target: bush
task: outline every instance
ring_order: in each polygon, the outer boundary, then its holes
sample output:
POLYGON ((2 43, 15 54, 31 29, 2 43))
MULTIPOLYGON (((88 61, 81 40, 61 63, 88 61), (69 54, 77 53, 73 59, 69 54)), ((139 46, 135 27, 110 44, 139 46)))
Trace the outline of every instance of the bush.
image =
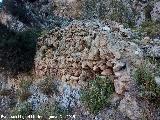
POLYGON ((131 11, 130 8, 125 5, 124 4, 122 0, 108 0, 110 1, 106 0, 89 0, 85 1, 84 5, 82 6, 84 6, 82 11, 84 16, 81 18, 99 18, 103 20, 109 19, 114 21, 119 22, 123 24, 125 24, 125 26, 129 27, 133 27, 135 24, 135 14, 136 14, 134 10, 134 13, 132 9, 131 11))
MULTIPOLYGON (((17 106, 12 110, 11 111, 11 116, 19 116, 17 115, 21 116, 20 115, 25 119, 23 120, 28 119, 26 118, 30 115, 32 115, 33 111, 32 112, 32 107, 30 103, 25 102, 25 103, 20 104, 17 106)), ((14 119, 17 120, 17 118, 14 119)), ((20 118, 19 117, 19 119, 20 119, 20 118)))
POLYGON ((45 94, 48 95, 57 94, 58 93, 58 89, 57 86, 51 78, 47 78, 43 80, 42 80, 38 86, 41 91, 45 94))
POLYGON ((158 86, 154 79, 154 75, 153 74, 147 65, 148 64, 145 64, 141 66, 135 71, 134 77, 136 81, 139 86, 140 91, 141 95, 141 97, 145 98, 146 99, 152 103, 155 103, 156 106, 159 102, 160 98, 160 86, 158 86))
POLYGON ((1 62, 0 67, 1 69, 9 71, 10 73, 17 74, 21 72, 27 72, 31 70, 33 68, 34 64, 34 58, 36 51, 36 41, 39 35, 40 35, 40 31, 38 30, 30 30, 22 32, 17 33, 8 29, 3 25, 0 24, 0 64, 1 62))
POLYGON ((111 10, 112 8, 111 13, 109 16, 109 20, 110 19, 117 22, 121 23, 128 27, 133 27, 135 24, 135 12, 134 14, 135 10, 133 13, 133 9, 132 11, 129 11, 129 7, 128 9, 121 0, 111 0, 110 7, 111 10))
POLYGON ((89 81, 88 86, 86 86, 86 88, 82 90, 81 95, 82 93, 81 98, 82 102, 86 105, 87 108, 89 108, 90 112, 94 114, 96 114, 97 113, 107 105, 109 105, 110 101, 110 96, 113 94, 114 90, 114 85, 108 78, 104 79, 100 78, 101 77, 96 77, 96 79, 89 81))
POLYGON ((55 102, 57 103, 46 104, 48 105, 42 106, 36 111, 36 115, 38 115, 42 116, 42 120, 48 120, 49 116, 53 116, 58 117, 54 119, 59 120, 66 120, 68 116, 72 114, 72 109, 70 109, 64 108, 59 105, 59 103, 55 102))
POLYGON ((154 37, 160 34, 160 28, 159 30, 160 26, 160 23, 152 21, 145 21, 142 25, 142 29, 141 27, 140 31, 147 34, 148 36, 153 37, 154 37))
POLYGON ((86 18, 90 18, 89 19, 96 17, 97 17, 97 5, 98 1, 96 0, 88 0, 86 1, 85 1, 83 10, 84 16, 82 17, 86 18))

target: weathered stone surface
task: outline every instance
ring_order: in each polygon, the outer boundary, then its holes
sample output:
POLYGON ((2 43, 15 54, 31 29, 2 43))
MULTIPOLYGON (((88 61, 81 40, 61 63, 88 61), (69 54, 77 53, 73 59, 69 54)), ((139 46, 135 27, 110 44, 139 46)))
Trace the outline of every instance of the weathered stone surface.
POLYGON ((151 41, 150 37, 144 37, 141 42, 142 42, 142 44, 146 45, 150 43, 151 41))
POLYGON ((138 120, 144 118, 145 116, 143 113, 143 109, 141 108, 140 107, 137 102, 136 98, 133 97, 127 93, 126 92, 124 99, 123 99, 120 101, 119 110, 128 117, 133 120, 138 120))
POLYGON ((144 54, 144 56, 155 57, 156 58, 160 58, 160 46, 156 45, 146 45, 148 46, 144 46, 142 47, 144 54))
POLYGON ((152 19, 155 21, 160 21, 160 2, 155 2, 157 3, 154 3, 153 11, 151 13, 152 19))
POLYGON ((110 69, 106 69, 102 71, 101 74, 101 75, 108 76, 113 74, 113 71, 110 69))
MULTIPOLYGON (((127 68, 125 61, 120 58, 130 59, 129 60, 133 61, 140 57, 140 54, 133 54, 137 51, 141 52, 136 44, 123 40, 123 36, 116 31, 115 30, 114 35, 107 32, 100 31, 103 26, 97 25, 101 22, 93 21, 74 21, 68 26, 62 29, 53 30, 39 38, 38 42, 38 46, 37 54, 35 60, 35 68, 37 76, 42 77, 46 75, 50 75, 54 77, 63 81, 67 81, 72 84, 75 81, 79 82, 80 81, 85 81, 93 78, 97 75, 101 75, 106 76, 114 75, 116 79, 115 80, 115 89, 118 94, 123 94, 127 90, 127 86, 130 79, 126 77, 130 75, 120 71, 127 68), (45 46, 50 46, 54 44, 55 42, 57 45, 57 47, 54 51, 45 46), (43 48, 46 51, 50 51, 45 53, 43 60, 39 54, 43 52, 43 48), (80 47, 84 49, 79 50, 80 47), (98 27, 94 27, 95 24, 98 27)), ((117 24, 114 26, 118 27, 120 26, 122 30, 124 27, 117 24)))
POLYGON ((155 80, 158 85, 160 85, 160 77, 158 76, 157 77, 156 75, 155 80))
MULTIPOLYGON (((65 28, 62 32, 61 29, 55 30, 45 35, 38 40, 38 46, 37 53, 35 59, 35 65, 36 75, 41 78, 46 75, 52 76, 58 80, 75 88, 79 85, 84 85, 86 82, 95 78, 95 76, 108 77, 113 80, 115 89, 115 93, 119 96, 124 96, 124 98, 120 101, 119 110, 127 116, 131 119, 136 119, 141 118, 141 113, 139 112, 139 108, 134 97, 132 102, 132 98, 125 94, 133 92, 136 93, 136 91, 131 91, 131 87, 133 83, 133 79, 131 78, 130 67, 142 58, 142 52, 138 45, 128 40, 129 38, 126 39, 117 31, 111 33, 99 31, 103 28, 95 26, 97 22, 89 21, 75 21, 65 28), (49 46, 56 42, 57 42, 57 49, 54 50, 54 53, 49 52, 45 53, 50 55, 44 55, 43 60, 39 54, 41 52, 44 45, 49 46), (132 104, 129 107, 128 103, 132 104), (138 51, 137 55, 135 53, 138 51), (49 36, 52 35, 52 37, 49 36)), ((47 46, 46 50, 50 49, 47 46)))
POLYGON ((114 72, 116 72, 126 68, 126 63, 124 62, 116 62, 113 68, 114 72))

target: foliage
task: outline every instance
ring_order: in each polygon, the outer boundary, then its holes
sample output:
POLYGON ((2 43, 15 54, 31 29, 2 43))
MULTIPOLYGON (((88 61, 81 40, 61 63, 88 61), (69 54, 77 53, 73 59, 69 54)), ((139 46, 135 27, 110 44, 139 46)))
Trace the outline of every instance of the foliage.
POLYGON ((133 27, 135 24, 135 13, 136 15, 135 11, 132 10, 134 9, 131 9, 125 5, 124 4, 122 0, 109 0, 111 1, 105 0, 87 0, 84 4, 83 12, 84 18, 97 18, 104 19, 102 20, 108 19, 125 24, 128 27, 133 27))
POLYGON ((151 37, 152 37, 156 36, 160 34, 160 28, 159 30, 160 26, 160 23, 152 21, 146 21, 142 24, 142 28, 139 30, 142 32, 144 32, 151 37))
POLYGON ((111 10, 112 8, 109 18, 110 19, 117 22, 122 23, 128 27, 133 27, 135 24, 135 15, 134 11, 133 13, 130 12, 128 7, 124 5, 122 1, 120 0, 111 0, 110 7, 111 10))
POLYGON ((158 104, 160 99, 160 85, 159 87, 154 79, 154 76, 150 69, 147 65, 145 62, 145 64, 140 66, 135 72, 134 77, 137 82, 138 86, 139 84, 140 92, 142 97, 148 100, 152 103, 158 104))
POLYGON ((57 94, 58 93, 58 89, 57 86, 54 81, 50 78, 45 78, 47 79, 42 80, 40 84, 38 86, 41 91, 45 94, 48 95, 55 94, 53 93, 57 94))
POLYGON ((42 106, 36 111, 36 115, 38 115, 42 116, 42 119, 48 119, 50 115, 51 116, 56 116, 57 118, 55 119, 60 120, 65 120, 68 116, 69 115, 73 114, 72 113, 72 109, 69 109, 61 107, 57 102, 49 104, 48 104, 44 106, 42 106))
POLYGON ((34 58, 36 50, 36 41, 37 39, 40 34, 40 30, 36 30, 32 29, 26 31, 20 32, 15 32, 10 30, 5 26, 1 24, 0 25, 0 64, 0 68, 8 71, 14 74, 16 74, 20 72, 27 72, 32 69, 32 68, 34 64, 34 58))
POLYGON ((88 86, 84 89, 82 91, 81 99, 84 104, 85 104, 87 108, 88 107, 91 113, 95 114, 97 113, 107 105, 109 104, 110 100, 109 100, 111 95, 113 94, 114 90, 114 86, 112 82, 107 78, 105 79, 99 78, 101 77, 96 77, 96 79, 89 81, 88 86))
POLYGON ((98 1, 96 0, 87 0, 84 4, 84 11, 83 9, 84 13, 83 11, 84 15, 83 17, 86 18, 92 18, 96 17, 97 7, 97 5, 98 1))
MULTIPOLYGON (((25 102, 23 103, 22 103, 17 106, 13 109, 12 108, 11 115, 12 116, 16 116, 20 115, 25 119, 23 120, 27 119, 27 118, 30 114, 31 116, 33 112, 32 109, 31 104, 29 103, 25 102)), ((17 120, 16 117, 15 120, 17 120)))

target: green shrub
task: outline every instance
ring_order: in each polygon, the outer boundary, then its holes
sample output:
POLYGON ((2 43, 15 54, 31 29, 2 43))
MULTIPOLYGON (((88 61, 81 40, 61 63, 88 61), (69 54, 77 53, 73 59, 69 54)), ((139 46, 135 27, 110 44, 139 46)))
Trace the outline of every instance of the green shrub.
POLYGON ((97 17, 97 5, 98 1, 96 0, 87 0, 87 2, 86 0, 84 4, 83 13, 84 13, 82 17, 85 18, 89 18, 90 19, 96 17, 97 17))
POLYGON ((136 81, 139 86, 140 92, 142 97, 146 99, 152 103, 155 103, 156 106, 159 102, 160 98, 160 85, 159 87, 154 79, 154 76, 150 69, 147 65, 148 64, 143 64, 145 65, 141 65, 135 72, 134 77, 136 81))
POLYGON ((110 101, 110 96, 113 94, 114 90, 114 85, 108 78, 104 79, 100 78, 101 77, 96 77, 96 79, 89 81, 88 86, 84 87, 86 88, 82 90, 81 95, 82 93, 81 98, 82 101, 90 111, 91 113, 95 114, 97 113, 107 105, 109 105, 110 101))
POLYGON ((83 10, 84 16, 82 17, 87 18, 99 18, 103 20, 109 19, 114 21, 122 23, 127 27, 133 27, 135 24, 135 16, 136 12, 132 9, 131 11, 130 8, 125 5, 124 4, 122 0, 108 0, 110 1, 106 0, 87 0, 86 2, 85 0, 83 7, 84 5, 82 12, 83 10))
POLYGON ((72 115, 72 109, 68 109, 66 108, 60 107, 59 103, 55 102, 55 103, 48 104, 44 106, 42 106, 36 111, 36 115, 38 115, 42 116, 42 119, 44 120, 44 119, 48 120, 49 116, 54 116, 58 117, 54 119, 59 120, 66 120, 68 116, 68 115, 72 115))
POLYGON ((58 93, 58 89, 56 84, 55 83, 52 79, 47 77, 46 79, 42 80, 38 86, 38 87, 44 94, 48 95, 57 94, 58 93))
POLYGON ((160 28, 159 30, 160 26, 160 23, 152 21, 145 21, 142 25, 142 26, 140 30, 141 32, 145 33, 149 36, 152 37, 156 36, 160 34, 160 28))
POLYGON ((132 14, 129 10, 129 7, 128 9, 121 0, 111 0, 110 7, 111 10, 112 8, 111 13, 109 16, 109 20, 110 19, 112 20, 123 24, 127 27, 133 27, 135 24, 135 12, 134 14, 135 10, 132 14))
MULTIPOLYGON (((26 103, 22 103, 17 106, 13 109, 12 109, 10 114, 12 115, 10 116, 16 116, 20 115, 25 119, 23 120, 27 119, 28 116, 33 114, 32 107, 30 103, 24 102, 26 103)), ((17 120, 17 118, 16 118, 12 120, 17 120)), ((19 119, 20 119, 20 118, 19 117, 19 119)))
POLYGON ((21 72, 27 72, 31 70, 33 68, 34 64, 34 57, 36 53, 36 41, 38 37, 40 34, 40 30, 30 30, 22 32, 15 32, 8 29, 7 28, 7 27, 1 24, 0 25, 0 64, 0 68, 4 70, 8 71, 13 74, 17 74, 21 72))
POLYGON ((47 105, 40 107, 35 111, 35 115, 37 116, 39 116, 37 115, 42 116, 42 119, 46 119, 50 117, 48 116, 53 116, 55 113, 55 104, 47 104, 47 105))

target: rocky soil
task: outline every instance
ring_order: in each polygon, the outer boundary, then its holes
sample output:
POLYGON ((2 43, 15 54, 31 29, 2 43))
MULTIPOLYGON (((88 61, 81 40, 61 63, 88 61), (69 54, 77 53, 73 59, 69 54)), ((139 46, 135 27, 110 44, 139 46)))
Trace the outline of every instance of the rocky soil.
MULTIPOLYGON (((69 120, 75 119, 76 120, 155 120, 160 120, 160 109, 155 107, 147 99, 143 99, 139 94, 139 87, 136 82, 133 74, 138 67, 144 64, 144 61, 148 58, 153 58, 159 61, 160 55, 160 40, 159 35, 153 38, 145 34, 140 36, 138 32, 133 29, 129 28, 122 24, 106 18, 104 19, 97 18, 97 13, 92 16, 94 19, 88 19, 89 17, 85 17, 86 19, 82 18, 84 10, 83 6, 86 1, 85 0, 79 1, 75 0, 61 1, 50 1, 40 0, 39 2, 35 1, 30 2, 23 0, 16 4, 23 4, 28 9, 28 14, 32 18, 30 24, 26 24, 15 16, 11 15, 11 13, 3 9, 0 15, 0 21, 9 28, 16 31, 24 31, 29 28, 37 27, 42 29, 44 28, 48 30, 37 39, 36 54, 34 58, 34 65, 32 70, 27 73, 20 73, 14 76, 10 76, 10 74, 5 71, 0 71, 0 115, 2 114, 9 117, 14 109, 27 103, 31 105, 32 114, 36 114, 36 111, 41 110, 47 106, 52 104, 56 105, 57 104, 63 109, 72 110, 72 114, 76 116, 65 118, 69 120), (110 107, 106 106, 95 115, 90 113, 89 111, 81 101, 81 90, 91 81, 98 76, 103 79, 104 78, 109 77, 113 83, 115 92, 113 94, 110 101, 110 107), (56 8, 52 11, 50 11, 53 6, 56 8), (58 8, 55 6, 63 6, 58 8)), ((141 14, 137 14, 136 25, 141 27, 141 23, 146 19, 144 8, 148 5, 154 5, 153 10, 151 10, 151 19, 159 22, 159 2, 149 3, 145 0, 141 1, 136 0, 134 1, 126 2, 128 8, 133 8, 128 11, 133 14, 132 10, 136 10, 141 14)), ((160 80, 159 67, 151 62, 150 63, 150 71, 155 70, 153 74, 157 85, 160 85, 160 80)), ((52 111, 44 110, 40 113, 47 114, 52 111)))
MULTIPOLYGON (((144 52, 142 48, 137 44, 133 42, 133 32, 129 29, 125 29, 122 25, 115 22, 108 21, 102 22, 96 20, 92 21, 88 20, 82 21, 74 21, 70 23, 67 27, 61 28, 56 28, 50 31, 42 36, 38 39, 37 48, 37 52, 35 58, 35 67, 34 69, 35 73, 33 73, 34 77, 25 78, 24 75, 20 75, 16 78, 6 78, 2 83, 2 87, 9 89, 14 88, 11 92, 18 90, 19 86, 19 80, 28 79, 33 79, 33 84, 29 87, 29 91, 33 94, 26 100, 32 104, 33 109, 38 109, 38 107, 48 102, 58 101, 62 106, 68 108, 68 107, 73 108, 77 117, 76 119, 115 119, 119 120, 128 119, 136 120, 146 118, 155 119, 154 113, 150 108, 148 102, 142 100, 138 97, 138 93, 136 84, 132 76, 132 72, 134 68, 142 63, 143 56, 149 52, 144 52), (80 98, 80 88, 85 85, 89 81, 95 78, 95 76, 99 76, 102 78, 106 77, 110 77, 114 83, 115 93, 112 99, 112 106, 103 110, 96 116, 89 114, 84 108, 81 103, 80 98), (58 88, 61 94, 57 96, 52 96, 51 98, 46 95, 39 89, 38 84, 46 78, 48 76, 49 76, 58 82, 59 86, 58 88)), ((7 105, 10 109, 10 104, 14 102, 14 98, 9 101, 2 97, 1 101, 1 109, 6 109, 7 105), (3 107, 4 102, 2 101, 7 101, 3 107)), ((156 56, 159 53, 155 51, 156 56)))

